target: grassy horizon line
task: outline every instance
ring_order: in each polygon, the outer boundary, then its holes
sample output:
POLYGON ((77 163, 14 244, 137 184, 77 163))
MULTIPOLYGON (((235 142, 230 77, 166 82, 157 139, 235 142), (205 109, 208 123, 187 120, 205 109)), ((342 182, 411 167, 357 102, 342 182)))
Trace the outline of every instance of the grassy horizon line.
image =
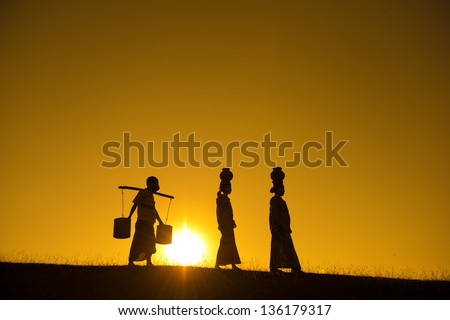
MULTIPOLYGON (((302 263, 302 269, 307 273, 369 277, 374 277, 413 280, 435 280, 450 281, 450 270, 443 268, 438 268, 438 270, 432 270, 424 268, 419 269, 415 268, 403 268, 355 265, 344 266, 327 264, 321 265, 312 265, 308 263, 302 263)), ((0 254, 0 263, 46 264, 82 266, 125 266, 128 262, 119 254, 115 257, 106 257, 99 254, 87 254, 83 256, 67 257, 55 255, 32 255, 24 252, 20 252, 13 255, 0 254)), ((185 265, 174 263, 169 263, 167 259, 159 258, 154 260, 155 266, 172 266, 189 267, 214 268, 214 262, 205 258, 199 263, 189 265, 185 265)), ((251 271, 268 272, 270 268, 264 266, 258 260, 244 260, 240 267, 243 271, 251 271)))

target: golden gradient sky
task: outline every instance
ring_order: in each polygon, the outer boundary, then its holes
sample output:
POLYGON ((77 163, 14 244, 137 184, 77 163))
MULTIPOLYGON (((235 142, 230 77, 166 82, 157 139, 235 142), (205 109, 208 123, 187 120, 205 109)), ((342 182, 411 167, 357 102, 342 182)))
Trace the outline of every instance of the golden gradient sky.
MULTIPOLYGON (((214 260, 220 235, 215 216, 215 200, 221 168, 177 168, 172 163, 166 168, 138 168, 135 161, 130 168, 102 169, 102 145, 109 140, 121 141, 123 132, 131 132, 134 141, 169 141, 178 131, 184 140, 193 131, 200 142, 260 141, 268 131, 276 141, 293 141, 298 149, 309 140, 324 141, 325 131, 333 131, 336 140, 350 140, 341 153, 351 167, 286 168, 285 197, 291 213, 294 242, 303 265, 370 266, 428 269, 450 268, 449 146, 450 58, 450 7, 447 1, 424 1, 70 1, 17 1, 0 4, 1 157, 0 254, 7 256, 23 251, 31 255, 70 257, 76 260, 85 254, 121 257, 126 264, 131 240, 112 239, 112 220, 121 215, 121 197, 118 185, 144 186, 147 175, 159 177, 162 192, 174 195, 169 221, 177 230, 185 224, 204 238, 208 245, 207 258, 214 260)), ((267 267, 270 248, 268 213, 271 168, 262 164, 249 170, 234 165, 232 204, 235 212, 237 245, 245 268, 254 261, 267 267)), ((164 218, 168 199, 157 198, 157 207, 164 218)), ((124 194, 128 213, 134 192, 124 194)))

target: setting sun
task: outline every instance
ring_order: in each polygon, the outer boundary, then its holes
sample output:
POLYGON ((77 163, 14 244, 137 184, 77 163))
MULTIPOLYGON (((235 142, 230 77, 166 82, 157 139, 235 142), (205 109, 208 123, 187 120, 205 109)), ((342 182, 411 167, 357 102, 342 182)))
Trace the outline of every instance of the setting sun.
POLYGON ((191 231, 185 226, 181 232, 174 232, 172 242, 172 244, 166 247, 164 251, 169 264, 186 266, 197 265, 204 259, 205 250, 205 246, 200 236, 195 233, 191 231))

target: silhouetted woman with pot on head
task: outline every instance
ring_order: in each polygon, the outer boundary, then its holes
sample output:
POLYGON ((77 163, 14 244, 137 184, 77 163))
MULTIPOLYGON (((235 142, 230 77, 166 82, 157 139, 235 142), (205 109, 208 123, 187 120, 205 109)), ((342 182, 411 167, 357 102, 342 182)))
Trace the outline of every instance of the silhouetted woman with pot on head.
POLYGON ((216 203, 217 205, 216 212, 218 227, 222 235, 220 241, 215 267, 218 268, 221 266, 231 264, 233 270, 241 270, 235 265, 241 263, 235 240, 234 229, 236 226, 233 216, 233 212, 230 200, 228 196, 232 192, 231 182, 233 175, 229 168, 223 168, 220 176, 221 180, 220 189, 217 195, 216 203))
POLYGON ((159 191, 159 180, 155 177, 151 176, 146 180, 147 188, 139 191, 133 201, 133 204, 128 217, 130 220, 137 207, 137 220, 135 226, 135 232, 130 250, 129 261, 129 266, 134 265, 133 261, 141 261, 146 260, 148 267, 152 266, 151 257, 156 251, 156 246, 154 226, 157 219, 160 225, 164 224, 159 215, 155 207, 154 197, 153 193, 159 191))
POLYGON ((272 235, 271 242, 270 267, 270 272, 282 272, 277 268, 290 268, 292 272, 302 273, 300 263, 292 241, 290 223, 290 217, 287 205, 282 197, 285 192, 283 181, 285 175, 280 167, 275 167, 272 172, 271 175, 273 186, 269 192, 274 193, 274 195, 270 201, 270 209, 269 220, 270 230, 272 235))

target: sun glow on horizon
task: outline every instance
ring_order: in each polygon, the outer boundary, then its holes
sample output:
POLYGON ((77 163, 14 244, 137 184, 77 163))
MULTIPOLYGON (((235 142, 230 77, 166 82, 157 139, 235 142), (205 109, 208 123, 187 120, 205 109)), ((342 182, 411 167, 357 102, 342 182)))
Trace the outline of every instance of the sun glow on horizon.
POLYGON ((164 252, 167 259, 168 264, 174 265, 191 266, 200 264, 204 260, 205 252, 205 246, 203 241, 199 235, 191 231, 184 225, 183 231, 174 233, 172 239, 172 243, 165 248, 164 252))

